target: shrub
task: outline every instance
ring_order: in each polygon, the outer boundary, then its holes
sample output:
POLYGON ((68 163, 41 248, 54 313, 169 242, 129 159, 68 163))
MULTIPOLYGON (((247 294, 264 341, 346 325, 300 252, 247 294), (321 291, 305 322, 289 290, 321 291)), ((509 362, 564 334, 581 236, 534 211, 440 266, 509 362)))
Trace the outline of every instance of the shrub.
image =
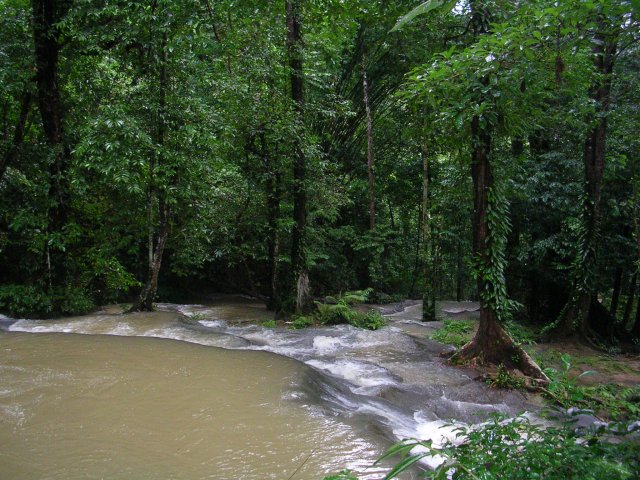
POLYGON ((635 440, 625 439, 615 442, 610 441, 610 437, 628 432, 628 426, 582 430, 578 430, 570 423, 555 427, 545 428, 532 422, 523 416, 508 420, 495 414, 489 422, 478 428, 458 428, 458 438, 464 442, 457 446, 450 441, 441 448, 433 447, 431 442, 414 440, 400 443, 392 447, 379 461, 400 454, 402 459, 387 475, 385 479, 395 478, 426 456, 440 455, 446 460, 432 472, 425 472, 424 476, 437 480, 446 480, 452 478, 459 480, 520 480, 543 478, 547 480, 628 480, 635 479, 640 468, 640 444, 635 440), (421 447, 420 453, 411 453, 415 447, 421 447))
POLYGON ((312 326, 314 322, 313 318, 309 316, 301 315, 294 317, 290 325, 290 328, 295 329, 303 329, 312 326))
POLYGON ((12 284, 0 286, 0 310, 16 317, 47 316, 53 311, 53 301, 44 291, 38 287, 30 285, 19 285, 12 284))
POLYGON ((93 310, 95 306, 93 302, 85 290, 79 287, 70 286, 65 289, 61 299, 59 309, 61 313, 71 315, 78 315, 87 313, 93 310))
POLYGON ((317 311, 316 315, 318 322, 326 325, 349 324, 356 327, 365 329, 376 330, 384 326, 386 323, 383 317, 377 311, 372 311, 364 313, 354 310, 351 306, 356 304, 365 302, 372 291, 372 288, 359 291, 347 292, 336 297, 326 297, 330 303, 315 302, 317 307, 317 311))
POLYGON ((385 326, 386 322, 380 313, 376 311, 372 311, 365 313, 354 311, 350 319, 349 324, 356 327, 371 330, 377 330, 385 326))

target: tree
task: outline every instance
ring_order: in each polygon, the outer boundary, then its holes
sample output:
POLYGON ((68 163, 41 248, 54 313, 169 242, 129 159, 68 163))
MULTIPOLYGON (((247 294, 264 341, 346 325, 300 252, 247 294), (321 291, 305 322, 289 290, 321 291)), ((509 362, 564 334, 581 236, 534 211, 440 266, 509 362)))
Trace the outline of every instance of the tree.
MULTIPOLYGON (((490 11, 481 2, 471 2, 469 13, 469 28, 473 33, 473 42, 457 53, 454 48, 442 54, 429 68, 419 68, 413 72, 407 95, 417 95, 433 104, 433 111, 440 111, 443 121, 467 125, 470 138, 471 175, 473 182, 473 260, 480 305, 480 321, 475 337, 453 356, 452 362, 500 364, 519 369, 526 375, 542 383, 548 382, 546 376, 520 346, 516 345, 502 325, 509 317, 514 304, 507 297, 504 273, 506 240, 509 228, 507 204, 500 184, 495 181, 496 146, 502 136, 525 126, 526 119, 516 117, 518 108, 529 112, 527 89, 522 88, 522 78, 536 79, 530 60, 521 56, 519 47, 529 36, 529 24, 507 29, 506 23, 499 24, 497 20, 516 17, 512 11, 490 11), (455 79, 458 85, 441 87, 443 78, 455 79)), ((427 2, 423 5, 435 6, 437 2, 427 2)))
MULTIPOLYGON (((306 177, 306 159, 301 140, 296 140, 294 144, 293 177, 293 199, 294 207, 293 211, 294 223, 292 237, 291 258, 295 297, 295 313, 301 313, 307 311, 310 307, 309 277, 308 272, 305 242, 307 224, 306 177)), ((301 6, 299 0, 286 0, 287 47, 289 62, 291 90, 291 98, 294 103, 297 117, 298 136, 303 136, 304 127, 303 54, 303 48, 300 18, 301 12, 301 6)))
POLYGON ((634 23, 627 17, 629 7, 612 2, 601 1, 587 16, 593 66, 593 80, 588 92, 588 96, 594 108, 586 114, 585 122, 587 126, 583 157, 584 173, 584 186, 582 212, 577 254, 572 266, 573 279, 570 296, 555 325, 555 335, 560 337, 578 333, 584 338, 589 338, 591 329, 597 320, 595 306, 599 303, 595 296, 594 284, 598 245, 600 234, 602 184, 605 166, 608 118, 611 105, 611 97, 614 67, 618 45, 625 23, 630 27, 634 23))
POLYGON ((47 258, 47 267, 50 286, 64 284, 66 275, 61 252, 65 250, 64 243, 59 237, 68 220, 70 205, 68 178, 68 172, 71 153, 71 148, 64 129, 65 113, 61 98, 58 65, 60 51, 59 32, 58 25, 67 13, 71 5, 69 1, 61 0, 33 0, 33 30, 36 58, 36 79, 38 104, 45 136, 52 152, 49 173, 50 180, 49 191, 47 258))

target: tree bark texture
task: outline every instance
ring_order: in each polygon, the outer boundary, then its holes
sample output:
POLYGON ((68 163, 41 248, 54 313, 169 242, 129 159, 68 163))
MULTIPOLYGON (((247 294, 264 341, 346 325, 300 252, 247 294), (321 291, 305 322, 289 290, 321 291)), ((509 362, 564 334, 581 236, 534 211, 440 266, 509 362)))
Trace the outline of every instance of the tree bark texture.
POLYGON ((634 323, 631 329, 631 333, 634 338, 640 338, 640 300, 637 304, 636 308, 635 317, 634 323))
MULTIPOLYGON (((295 293, 295 313, 306 312, 311 306, 308 273, 306 257, 305 238, 307 219, 306 190, 305 184, 306 172, 306 160, 303 148, 297 136, 294 142, 293 181, 293 201, 294 205, 293 214, 294 223, 292 233, 291 257, 293 278, 293 289, 295 293)), ((297 116, 298 126, 301 134, 304 127, 303 109, 304 105, 302 45, 302 38, 300 20, 300 0, 286 0, 287 47, 290 73, 291 95, 297 116)))
POLYGON ((459 303, 463 298, 463 265, 462 258, 463 254, 461 242, 457 238, 456 249, 456 299, 459 303))

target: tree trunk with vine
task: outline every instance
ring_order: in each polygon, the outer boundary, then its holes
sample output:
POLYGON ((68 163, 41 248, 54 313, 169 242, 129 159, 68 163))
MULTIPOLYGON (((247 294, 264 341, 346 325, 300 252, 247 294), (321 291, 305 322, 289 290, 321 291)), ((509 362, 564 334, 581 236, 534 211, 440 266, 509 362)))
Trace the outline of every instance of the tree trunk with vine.
POLYGON ((489 293, 499 291, 501 286, 494 283, 504 279, 491 250, 495 245, 496 235, 489 220, 490 194, 494 186, 494 181, 490 159, 491 143, 491 133, 481 126, 479 117, 475 116, 472 120, 471 130, 473 142, 471 165, 474 207, 473 216, 473 254, 475 263, 478 294, 480 298, 480 318, 477 331, 473 339, 459 350, 450 361, 455 364, 468 364, 478 366, 492 365, 497 366, 501 365, 511 370, 516 369, 539 384, 546 384, 549 380, 539 367, 520 346, 516 345, 502 325, 496 303, 507 299, 489 298, 489 293))
POLYGON ((607 32, 606 19, 600 14, 592 48, 593 62, 598 78, 588 93, 596 106, 596 111, 587 117, 587 123, 594 126, 589 129, 584 145, 583 161, 584 165, 584 181, 582 223, 578 254, 573 266, 573 278, 572 292, 552 331, 554 337, 565 337, 577 334, 587 339, 590 334, 591 306, 597 295, 593 290, 593 275, 596 265, 596 254, 600 229, 600 209, 602 182, 605 164, 607 125, 607 116, 610 106, 611 97, 612 75, 617 47, 617 37, 607 32))

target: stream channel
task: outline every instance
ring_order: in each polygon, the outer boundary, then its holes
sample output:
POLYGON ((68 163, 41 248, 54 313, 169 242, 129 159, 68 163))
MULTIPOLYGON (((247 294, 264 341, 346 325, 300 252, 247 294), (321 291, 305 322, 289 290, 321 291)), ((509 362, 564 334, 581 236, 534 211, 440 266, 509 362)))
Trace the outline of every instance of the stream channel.
POLYGON ((477 425, 493 411, 511 415, 540 408, 518 392, 492 389, 473 379, 475 372, 447 366, 439 355, 451 348, 425 338, 434 325, 419 323, 420 304, 386 316, 389 325, 378 331, 365 331, 345 325, 301 330, 263 328, 259 323, 272 317, 260 303, 242 296, 214 296, 204 305, 158 304, 158 312, 121 315, 107 310, 86 316, 54 320, 18 320, 0 316, 0 479, 154 479, 319 479, 347 467, 364 479, 380 479, 389 465, 371 465, 393 442, 407 437, 439 440, 454 433, 450 421, 477 425))

